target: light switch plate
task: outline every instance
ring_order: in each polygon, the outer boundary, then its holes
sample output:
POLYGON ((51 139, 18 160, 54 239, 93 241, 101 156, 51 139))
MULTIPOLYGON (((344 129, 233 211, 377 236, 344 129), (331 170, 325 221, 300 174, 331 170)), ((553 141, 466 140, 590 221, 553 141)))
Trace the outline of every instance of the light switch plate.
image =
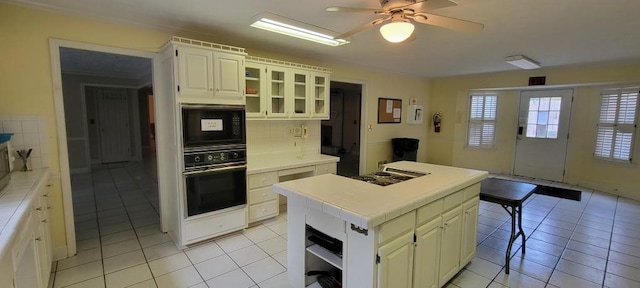
POLYGON ((301 127, 294 127, 293 130, 293 137, 300 138, 302 135, 302 131, 301 127))

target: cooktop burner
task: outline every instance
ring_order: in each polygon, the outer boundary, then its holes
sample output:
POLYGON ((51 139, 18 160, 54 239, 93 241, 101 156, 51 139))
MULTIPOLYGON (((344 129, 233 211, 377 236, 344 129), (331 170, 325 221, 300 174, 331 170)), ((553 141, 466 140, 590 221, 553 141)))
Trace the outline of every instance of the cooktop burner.
POLYGON ((386 167, 384 167, 382 171, 373 172, 368 174, 356 176, 352 176, 351 178, 382 186, 386 186, 419 177, 429 174, 430 173, 423 173, 411 171, 407 171, 386 167))

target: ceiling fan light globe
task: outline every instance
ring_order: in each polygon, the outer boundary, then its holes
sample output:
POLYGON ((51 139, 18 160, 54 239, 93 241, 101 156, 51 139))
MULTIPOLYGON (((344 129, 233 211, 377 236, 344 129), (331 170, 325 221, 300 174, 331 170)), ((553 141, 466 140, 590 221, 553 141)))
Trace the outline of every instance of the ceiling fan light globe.
POLYGON ((404 41, 410 37, 413 32, 415 28, 413 24, 407 21, 396 21, 384 25, 380 28, 380 32, 385 40, 394 43, 398 43, 404 41))

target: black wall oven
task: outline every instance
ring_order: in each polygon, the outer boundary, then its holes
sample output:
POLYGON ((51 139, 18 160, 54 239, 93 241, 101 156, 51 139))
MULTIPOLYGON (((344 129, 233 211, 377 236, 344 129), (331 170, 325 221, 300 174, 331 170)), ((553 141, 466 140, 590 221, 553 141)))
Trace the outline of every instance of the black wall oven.
POLYGON ((227 147, 219 149, 209 147, 204 150, 197 150, 186 152, 184 156, 185 165, 184 176, 185 181, 186 207, 187 217, 193 216, 232 207, 243 205, 247 204, 246 181, 246 156, 244 147, 239 146, 234 148, 227 147))
POLYGON ((246 144, 245 117, 245 110, 244 106, 234 105, 193 105, 183 104, 182 109, 183 143, 185 149, 207 146, 230 145, 242 145, 246 144))

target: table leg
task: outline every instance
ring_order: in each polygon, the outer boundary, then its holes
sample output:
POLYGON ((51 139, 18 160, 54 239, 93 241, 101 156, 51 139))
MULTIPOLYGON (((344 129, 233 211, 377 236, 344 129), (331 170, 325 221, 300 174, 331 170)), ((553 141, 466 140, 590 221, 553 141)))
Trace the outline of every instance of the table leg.
POLYGON ((515 233, 516 227, 515 229, 516 221, 516 211, 517 213, 516 207, 511 206, 511 211, 510 211, 505 207, 507 206, 503 206, 511 216, 511 233, 509 242, 506 253, 505 274, 509 274, 510 263, 510 259, 511 251, 513 243, 517 237, 517 234, 515 233))
POLYGON ((520 205, 519 204, 517 213, 518 215, 518 226, 519 230, 518 235, 519 233, 522 237, 522 254, 525 254, 526 245, 525 244, 526 237, 524 232, 522 228, 522 205, 520 205))

